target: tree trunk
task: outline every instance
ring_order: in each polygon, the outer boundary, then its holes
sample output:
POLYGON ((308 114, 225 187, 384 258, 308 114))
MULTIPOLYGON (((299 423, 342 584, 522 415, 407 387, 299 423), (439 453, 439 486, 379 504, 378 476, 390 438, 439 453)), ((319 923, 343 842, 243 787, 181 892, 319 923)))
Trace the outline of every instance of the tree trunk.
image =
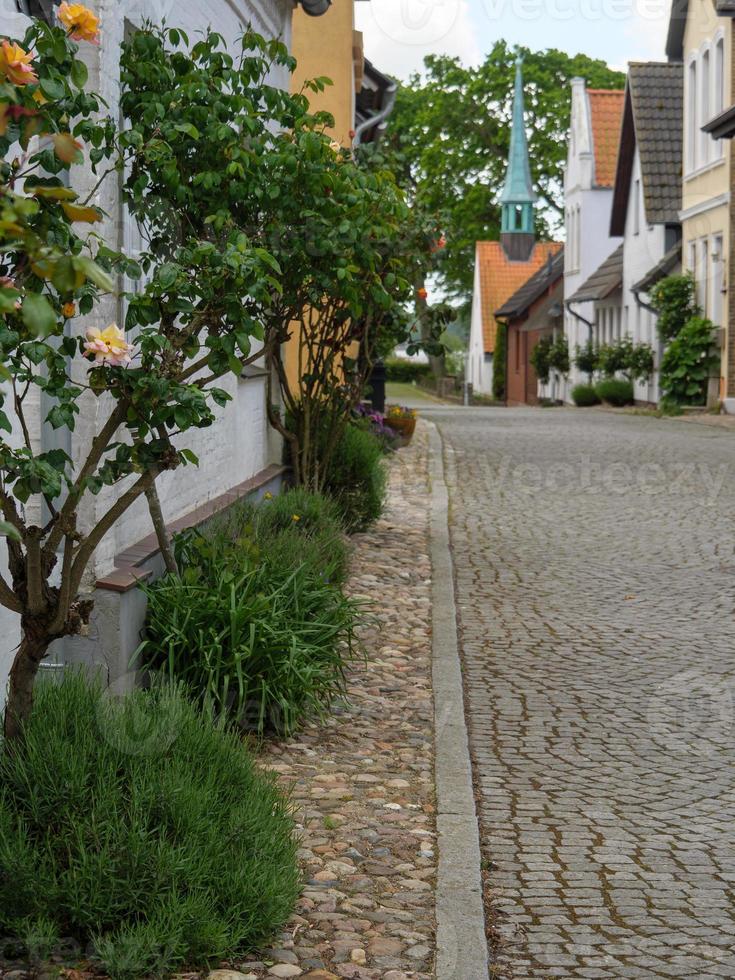
POLYGON ((155 483, 153 483, 145 492, 154 529, 166 569, 169 573, 178 574, 179 569, 175 558, 171 542, 163 515, 161 506, 155 483))
POLYGON ((48 651, 49 641, 32 639, 25 632, 10 671, 7 700, 4 719, 4 735, 7 740, 17 739, 20 735, 24 724, 29 718, 32 710, 34 686, 40 663, 48 651))

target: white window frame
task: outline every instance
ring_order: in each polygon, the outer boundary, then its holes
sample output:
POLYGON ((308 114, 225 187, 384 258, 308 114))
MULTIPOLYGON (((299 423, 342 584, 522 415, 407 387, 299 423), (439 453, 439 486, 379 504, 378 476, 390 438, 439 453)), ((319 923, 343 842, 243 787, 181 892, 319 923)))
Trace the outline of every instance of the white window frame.
POLYGON ((702 127, 711 117, 712 79, 710 51, 709 44, 705 43, 701 49, 699 69, 699 117, 697 121, 697 128, 699 147, 699 166, 706 166, 710 161, 710 153, 712 141, 708 133, 702 131, 702 127))
POLYGON ((685 103, 686 129, 686 170, 689 174, 697 169, 698 159, 698 95, 697 84, 698 78, 697 59, 696 54, 691 56, 687 64, 685 103))
POLYGON ((724 304, 723 299, 724 271, 724 234, 717 233, 712 236, 710 252, 710 257, 712 273, 711 278, 710 307, 710 318, 716 326, 722 326, 724 304))

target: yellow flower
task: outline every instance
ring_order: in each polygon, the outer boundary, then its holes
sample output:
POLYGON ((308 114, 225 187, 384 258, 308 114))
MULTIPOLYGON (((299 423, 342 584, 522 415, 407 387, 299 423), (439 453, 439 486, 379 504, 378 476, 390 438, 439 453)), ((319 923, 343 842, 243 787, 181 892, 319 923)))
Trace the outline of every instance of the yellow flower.
POLYGON ((264 499, 269 500, 273 499, 273 496, 271 492, 267 491, 264 494, 264 499))
POLYGON ((10 82, 16 85, 24 85, 36 83, 38 79, 30 63, 34 57, 34 53, 26 51, 18 45, 3 39, 0 48, 0 74, 4 75, 10 82))
POLYGON ((76 308, 75 303, 71 302, 63 303, 62 309, 62 313, 65 318, 73 318, 76 314, 76 308))
POLYGON ((58 12, 58 20, 66 29, 70 37, 75 40, 81 40, 95 43, 99 43, 99 18, 90 10, 82 4, 65 2, 60 5, 58 12))
POLYGON ((125 366, 130 363, 132 346, 125 341, 124 333, 114 322, 103 331, 96 328, 87 329, 84 356, 93 357, 97 365, 120 366, 125 366))
POLYGON ((300 521, 301 518, 300 515, 294 514, 292 515, 292 519, 295 523, 296 522, 300 521))

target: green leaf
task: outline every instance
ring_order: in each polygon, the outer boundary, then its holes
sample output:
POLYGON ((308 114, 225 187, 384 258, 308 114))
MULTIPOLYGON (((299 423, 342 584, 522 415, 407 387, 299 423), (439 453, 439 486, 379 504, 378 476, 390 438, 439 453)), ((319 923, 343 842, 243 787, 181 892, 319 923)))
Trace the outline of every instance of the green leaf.
POLYGON ((88 69, 84 62, 80 60, 74 60, 71 69, 71 79, 78 89, 84 89, 88 79, 88 69))
POLYGON ((58 324, 55 311, 45 296, 35 293, 28 293, 23 301, 21 313, 24 324, 34 336, 45 337, 52 333, 58 324))
POLYGON ((64 84, 58 80, 50 78, 40 78, 40 87, 41 91, 46 98, 52 101, 58 101, 64 98, 66 94, 66 90, 64 84))

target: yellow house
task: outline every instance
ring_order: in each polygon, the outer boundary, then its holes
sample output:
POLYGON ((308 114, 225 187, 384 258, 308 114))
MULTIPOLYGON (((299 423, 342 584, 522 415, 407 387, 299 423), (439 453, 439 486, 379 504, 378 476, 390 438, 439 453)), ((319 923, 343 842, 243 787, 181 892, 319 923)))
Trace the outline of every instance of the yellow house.
POLYGON ((327 76, 334 83, 322 93, 308 93, 312 109, 329 112, 334 118, 335 124, 331 135, 344 146, 351 147, 354 134, 356 96, 361 91, 364 69, 363 36, 354 26, 354 0, 336 0, 320 17, 310 16, 302 6, 294 11, 292 30, 292 52, 297 61, 297 68, 292 81, 292 91, 300 91, 305 81, 316 77, 327 76))
MULTIPOLYGON (((354 135, 356 98, 362 87, 364 62, 362 33, 354 29, 354 0, 338 0, 316 18, 300 6, 294 11, 292 29, 292 52, 297 61, 297 67, 292 79, 292 92, 301 91, 306 80, 325 76, 334 83, 320 93, 307 92, 312 111, 327 111, 334 117, 334 126, 330 133, 342 146, 351 147, 354 135)), ((297 390, 300 375, 299 356, 299 325, 293 324, 291 339, 284 349, 284 363, 290 388, 297 390)))
POLYGON ((735 398, 735 310, 729 312, 728 289, 732 276, 728 274, 731 251, 730 234, 730 189, 732 185, 732 145, 713 126, 733 100, 731 91, 733 63, 732 54, 733 32, 730 18, 721 14, 722 0, 674 0, 667 42, 667 54, 670 60, 682 61, 684 70, 684 125, 681 217, 682 231, 682 267, 694 275, 698 301, 706 316, 720 328, 721 364, 719 395, 721 399, 735 398))

